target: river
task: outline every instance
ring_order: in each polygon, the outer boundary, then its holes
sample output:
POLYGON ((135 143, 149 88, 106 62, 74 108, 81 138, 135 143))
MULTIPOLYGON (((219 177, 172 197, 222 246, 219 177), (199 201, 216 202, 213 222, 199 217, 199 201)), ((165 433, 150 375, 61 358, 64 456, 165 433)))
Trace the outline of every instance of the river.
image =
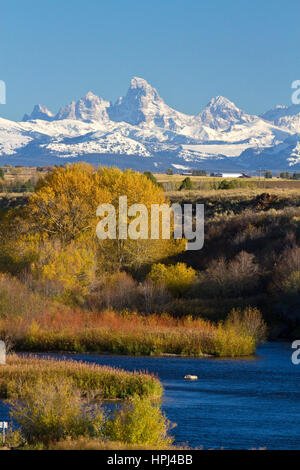
MULTIPOLYGON (((290 343, 278 342, 268 342, 259 347, 255 358, 239 359, 230 359, 163 357, 108 356, 91 354, 51 355, 60 358, 64 357, 122 368, 133 371, 142 369, 157 374, 164 386, 163 409, 170 421, 178 425, 171 431, 177 444, 185 443, 192 447, 208 449, 249 449, 253 448, 282 449, 300 449, 300 365, 293 365, 291 361, 292 350, 290 343), (186 374, 198 375, 198 380, 194 382, 183 380, 186 374)), ((2 403, 0 407, 0 420, 8 417, 8 408, 2 403)))

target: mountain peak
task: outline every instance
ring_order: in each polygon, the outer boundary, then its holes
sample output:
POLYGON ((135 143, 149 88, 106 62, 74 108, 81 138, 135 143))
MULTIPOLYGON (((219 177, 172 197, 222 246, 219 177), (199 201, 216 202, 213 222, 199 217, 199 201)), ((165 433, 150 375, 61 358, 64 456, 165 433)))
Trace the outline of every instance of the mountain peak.
POLYGON ((230 128, 234 124, 245 122, 249 122, 251 118, 241 110, 231 101, 227 98, 219 95, 211 99, 204 110, 196 116, 196 119, 201 122, 202 125, 209 127, 216 130, 224 130, 230 128))
POLYGON ((60 109, 55 118, 59 120, 68 119, 75 119, 89 122, 92 121, 102 121, 108 119, 107 109, 110 107, 111 103, 101 98, 93 93, 89 91, 86 95, 76 102, 72 102, 68 105, 60 109))
POLYGON ((82 99, 90 100, 94 100, 95 99, 100 101, 100 100, 99 96, 90 91, 86 93, 82 99))
POLYGON ((137 77, 133 77, 130 82, 130 88, 150 88, 152 89, 151 85, 144 79, 142 78, 137 77))
POLYGON ((186 116, 174 110, 165 104, 163 100, 158 93, 156 89, 151 86, 145 79, 137 77, 133 77, 130 82, 130 85, 126 95, 118 100, 109 110, 109 116, 111 120, 118 122, 124 121, 132 125, 139 125, 145 123, 159 127, 174 130, 182 126, 182 121, 186 116))
POLYGON ((157 101, 163 102, 156 89, 149 84, 145 79, 137 77, 133 77, 130 82, 129 88, 125 97, 121 99, 122 103, 125 100, 130 101, 135 100, 140 102, 144 102, 157 101))
POLYGON ((42 162, 62 162, 61 158, 95 159, 95 163, 107 164, 108 158, 112 156, 112 164, 139 169, 152 169, 157 171, 172 165, 179 170, 183 168, 217 170, 265 167, 276 170, 289 168, 300 169, 300 105, 286 106, 279 106, 265 114, 270 119, 276 119, 275 123, 246 114, 227 98, 221 95, 213 97, 203 111, 196 116, 190 116, 177 111, 166 104, 155 89, 144 78, 132 77, 126 94, 113 105, 90 91, 81 98, 60 109, 55 117, 47 108, 39 104, 35 106, 31 114, 23 117, 28 123, 16 123, 0 118, 0 155, 17 162, 15 158, 28 157, 38 164, 42 162), (140 159, 140 163, 135 157, 152 157, 140 159), (42 123, 39 119, 52 122, 42 123))
POLYGON ((211 101, 207 104, 206 108, 216 108, 225 107, 233 109, 238 109, 234 103, 224 96, 219 95, 209 100, 211 101))
POLYGON ((22 121, 26 121, 38 119, 50 121, 54 118, 54 114, 49 110, 45 107, 40 104, 36 104, 33 109, 32 113, 30 115, 26 114, 24 116, 22 120, 22 121))

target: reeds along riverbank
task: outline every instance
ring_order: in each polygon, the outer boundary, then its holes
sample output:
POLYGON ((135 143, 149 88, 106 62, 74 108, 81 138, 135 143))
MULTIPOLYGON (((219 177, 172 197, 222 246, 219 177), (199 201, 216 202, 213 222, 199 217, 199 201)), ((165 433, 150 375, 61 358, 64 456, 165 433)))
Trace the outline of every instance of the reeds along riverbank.
POLYGON ((136 393, 113 410, 105 409, 89 395, 84 397, 72 377, 66 376, 52 375, 50 379, 47 374, 41 377, 34 376, 35 381, 33 384, 29 381, 22 383, 18 381, 15 385, 14 393, 9 401, 10 407, 10 415, 16 425, 8 428, 6 444, 12 447, 27 449, 48 449, 60 441, 71 444, 83 439, 85 448, 91 443, 100 445, 112 441, 122 445, 138 445, 142 446, 152 445, 156 447, 165 448, 172 444, 173 440, 168 433, 171 424, 160 409, 160 402, 136 393))
POLYGON ((120 314, 110 311, 95 314, 66 308, 64 312, 58 310, 44 313, 40 316, 21 318, 16 316, 0 320, 0 336, 13 339, 14 347, 16 351, 47 352, 53 351, 110 353, 132 355, 153 355, 172 354, 196 356, 210 355, 235 357, 252 355, 255 351, 256 343, 255 337, 240 324, 220 323, 216 325, 200 319, 193 319, 189 316, 181 319, 176 319, 166 314, 161 316, 155 315, 144 316, 134 313, 120 314))
POLYGON ((158 379, 152 375, 140 372, 129 372, 119 369, 91 364, 86 364, 81 362, 69 360, 58 360, 47 358, 40 358, 36 356, 20 357, 14 354, 9 354, 7 358, 7 364, 0 367, 0 398, 8 398, 15 396, 16 390, 20 389, 20 384, 34 386, 40 380, 51 383, 56 380, 69 379, 82 394, 99 400, 108 399, 125 399, 137 395, 141 397, 160 398, 162 391, 162 387, 158 379))

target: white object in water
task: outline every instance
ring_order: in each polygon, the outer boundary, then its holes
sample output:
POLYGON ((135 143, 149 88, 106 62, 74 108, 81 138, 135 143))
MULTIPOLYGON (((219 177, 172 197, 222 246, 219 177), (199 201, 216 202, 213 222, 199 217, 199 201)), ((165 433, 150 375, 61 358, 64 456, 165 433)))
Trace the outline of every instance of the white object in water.
POLYGON ((184 378, 186 380, 198 380, 198 376, 194 375, 185 375, 184 378))

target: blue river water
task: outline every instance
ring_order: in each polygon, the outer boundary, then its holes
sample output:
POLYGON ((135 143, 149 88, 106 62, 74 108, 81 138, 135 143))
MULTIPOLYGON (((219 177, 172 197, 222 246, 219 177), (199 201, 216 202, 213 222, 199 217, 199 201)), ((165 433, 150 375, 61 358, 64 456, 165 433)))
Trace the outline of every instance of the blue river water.
MULTIPOLYGON (((253 448, 280 449, 300 449, 300 365, 293 365, 291 359, 292 350, 290 343, 279 342, 273 343, 268 342, 259 347, 255 357, 244 359, 230 359, 163 357, 145 357, 111 356, 87 354, 50 355, 61 358, 66 358, 123 368, 127 370, 145 370, 156 374, 164 386, 163 409, 169 420, 177 425, 171 432, 177 444, 187 444, 191 447, 210 449, 249 449, 253 448), (186 374, 198 375, 198 380, 194 382, 183 380, 186 374)), ((8 408, 0 402, 0 420, 8 417, 8 408)))

